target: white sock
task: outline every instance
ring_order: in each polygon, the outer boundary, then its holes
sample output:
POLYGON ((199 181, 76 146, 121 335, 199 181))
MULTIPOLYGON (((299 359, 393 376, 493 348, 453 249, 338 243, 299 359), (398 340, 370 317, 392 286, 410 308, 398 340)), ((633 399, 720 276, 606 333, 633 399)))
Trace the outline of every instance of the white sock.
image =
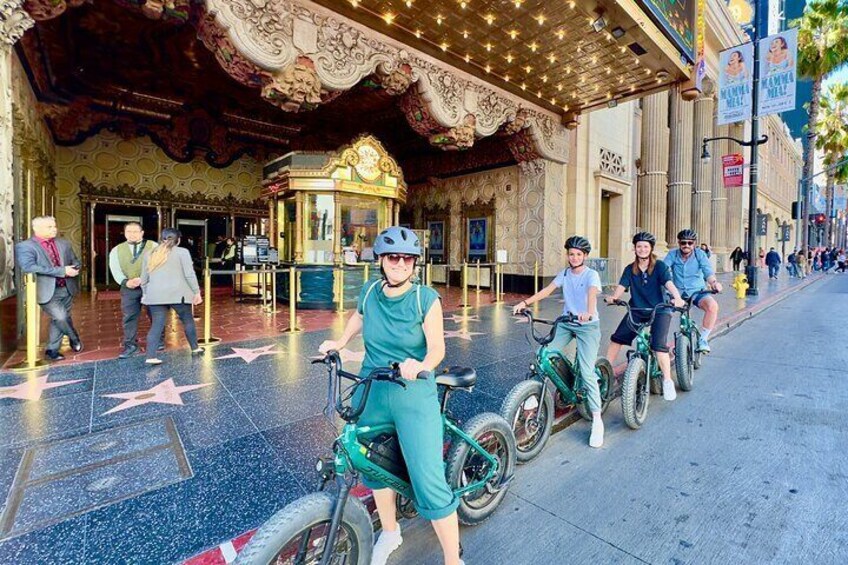
POLYGON ((710 334, 712 330, 702 328, 700 331, 701 337, 705 338, 703 339, 708 339, 710 334))

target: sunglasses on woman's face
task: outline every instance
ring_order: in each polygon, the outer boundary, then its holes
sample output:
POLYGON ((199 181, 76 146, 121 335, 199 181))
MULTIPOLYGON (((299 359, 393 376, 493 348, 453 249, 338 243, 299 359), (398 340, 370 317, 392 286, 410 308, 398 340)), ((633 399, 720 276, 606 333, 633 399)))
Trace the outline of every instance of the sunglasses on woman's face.
POLYGON ((386 257, 390 265, 397 265, 402 259, 405 264, 409 265, 413 264, 417 257, 413 255, 395 254, 387 254, 386 257))

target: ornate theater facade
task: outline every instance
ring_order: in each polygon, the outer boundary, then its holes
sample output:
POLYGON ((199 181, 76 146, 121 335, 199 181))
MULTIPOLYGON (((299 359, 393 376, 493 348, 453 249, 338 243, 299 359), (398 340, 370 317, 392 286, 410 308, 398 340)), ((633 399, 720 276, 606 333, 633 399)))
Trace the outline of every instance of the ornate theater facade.
MULTIPOLYGON (((564 261, 562 243, 568 234, 583 233, 596 242, 593 257, 623 259, 628 255, 627 237, 633 229, 660 222, 654 200, 670 194, 668 146, 646 134, 645 118, 658 119, 669 99, 685 101, 702 96, 690 80, 696 52, 695 1, 667 3, 650 0, 320 0, 316 2, 297 0, 2 0, 0 9, 0 300, 16 294, 12 241, 28 237, 28 221, 37 214, 52 214, 83 260, 84 281, 92 290, 109 284, 105 255, 127 218, 141 221, 149 237, 171 224, 191 235, 197 256, 204 256, 215 237, 265 233, 293 261, 305 261, 304 248, 331 237, 330 250, 340 250, 340 218, 330 236, 314 226, 321 211, 308 190, 287 201, 262 168, 292 153, 299 164, 321 154, 349 155, 351 168, 375 155, 348 151, 363 135, 374 139, 382 152, 373 163, 377 175, 390 162, 396 190, 378 205, 380 214, 356 213, 381 226, 397 221, 418 229, 440 230, 441 247, 433 250, 433 259, 455 267, 473 256, 488 263, 505 250, 505 272, 519 287, 537 265, 544 277, 552 276, 564 261), (303 239, 300 254, 284 239, 291 228, 303 239), (471 230, 486 243, 472 249, 471 230)), ((334 217, 343 204, 337 193, 323 211, 334 217)), ((360 197, 350 206, 367 210, 373 205, 360 197)), ((340 261, 339 253, 330 253, 322 261, 340 261)), ((346 181, 363 184, 361 176, 346 181)))

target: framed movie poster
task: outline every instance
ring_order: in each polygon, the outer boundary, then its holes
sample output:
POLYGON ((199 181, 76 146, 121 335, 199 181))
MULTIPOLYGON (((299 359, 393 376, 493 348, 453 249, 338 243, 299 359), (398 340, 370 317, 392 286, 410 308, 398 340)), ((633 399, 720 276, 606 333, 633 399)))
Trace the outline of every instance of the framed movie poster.
POLYGON ((443 221, 432 221, 427 223, 430 236, 429 241, 429 251, 431 255, 444 255, 444 230, 445 226, 443 221))
POLYGON ((476 257, 485 259, 488 253, 488 222, 487 218, 468 218, 468 253, 469 257, 476 257))

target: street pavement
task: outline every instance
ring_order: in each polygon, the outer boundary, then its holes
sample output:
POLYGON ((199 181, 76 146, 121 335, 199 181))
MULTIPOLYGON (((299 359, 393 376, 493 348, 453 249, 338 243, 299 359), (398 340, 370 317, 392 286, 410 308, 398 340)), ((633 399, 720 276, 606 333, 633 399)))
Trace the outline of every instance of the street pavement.
MULTIPOLYGON (((619 400, 612 404, 605 417, 607 432, 604 448, 596 450, 587 447, 588 423, 580 422, 553 436, 540 458, 519 468, 507 498, 493 517, 480 527, 462 529, 466 564, 489 563, 791 563, 848 564, 848 396, 848 327, 848 276, 832 275, 794 294, 712 343, 713 351, 696 377, 694 390, 669 403, 653 395, 646 424, 636 432, 624 425, 619 400)), ((390 559, 391 564, 440 563, 438 543, 428 524, 420 519, 404 524, 404 546, 390 559)))

